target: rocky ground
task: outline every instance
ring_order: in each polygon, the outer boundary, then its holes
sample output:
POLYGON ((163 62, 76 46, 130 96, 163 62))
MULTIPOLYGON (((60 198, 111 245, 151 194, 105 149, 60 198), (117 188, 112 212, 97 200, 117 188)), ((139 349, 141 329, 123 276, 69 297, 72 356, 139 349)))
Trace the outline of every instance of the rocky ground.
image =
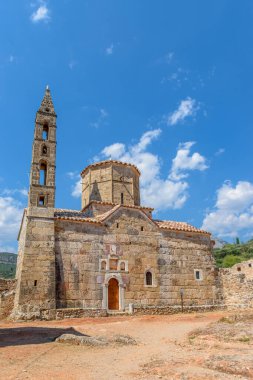
POLYGON ((61 321, 16 323, 5 321, 0 321, 0 379, 39 379, 97 380, 128 379, 144 379, 148 380, 163 379, 175 380, 232 379, 253 379, 253 314, 249 311, 230 313, 224 311, 201 314, 162 316, 143 316, 99 318, 89 319, 72 319, 61 321))

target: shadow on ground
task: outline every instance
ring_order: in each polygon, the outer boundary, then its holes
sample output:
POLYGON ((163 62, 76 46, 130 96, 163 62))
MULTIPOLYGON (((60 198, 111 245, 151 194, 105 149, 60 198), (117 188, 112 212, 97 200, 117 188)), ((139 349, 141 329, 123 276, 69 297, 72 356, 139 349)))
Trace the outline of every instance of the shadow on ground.
POLYGON ((34 327, 22 327, 18 328, 4 328, 0 329, 0 347, 14 346, 34 344, 41 344, 48 343, 54 341, 58 337, 63 334, 73 334, 79 336, 87 336, 77 331, 72 327, 64 329, 62 328, 56 328, 34 327))

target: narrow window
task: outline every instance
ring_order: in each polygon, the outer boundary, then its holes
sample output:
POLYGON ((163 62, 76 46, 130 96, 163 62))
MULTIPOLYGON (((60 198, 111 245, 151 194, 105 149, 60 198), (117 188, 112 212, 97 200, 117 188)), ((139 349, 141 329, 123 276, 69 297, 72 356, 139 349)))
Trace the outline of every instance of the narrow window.
POLYGON ((48 125, 46 124, 44 124, 42 132, 42 139, 44 140, 48 140, 48 125))
POLYGON ((124 202, 124 195, 125 194, 121 193, 121 204, 125 203, 124 202))
POLYGON ((104 271, 106 270, 106 263, 107 262, 103 261, 101 263, 101 270, 104 271))
POLYGON ((42 155, 47 155, 47 147, 48 146, 44 145, 42 147, 42 155))
POLYGON ((200 271, 196 270, 198 271, 195 271, 195 276, 196 280, 200 280, 200 271))
POLYGON ((241 271, 241 267, 237 267, 237 271, 241 271))
POLYGON ((38 205, 38 206, 43 207, 41 206, 45 206, 45 196, 39 196, 38 205))
POLYGON ((116 228, 119 228, 119 223, 117 223, 116 228))
POLYGON ((125 271, 125 264, 126 263, 122 262, 120 264, 120 269, 121 271, 125 271))
POLYGON ((37 280, 34 280, 34 285, 36 288, 37 284, 37 280))
POLYGON ((152 273, 149 271, 147 271, 146 274, 146 285, 152 285, 152 273))
POLYGON ((250 263, 247 265, 250 267, 252 267, 252 264, 250 263))
POLYGON ((141 231, 144 231, 144 227, 142 225, 141 227, 141 231))
POLYGON ((40 168, 40 179, 39 184, 42 185, 46 185, 46 181, 47 177, 46 179, 47 173, 47 165, 45 163, 41 163, 40 168))

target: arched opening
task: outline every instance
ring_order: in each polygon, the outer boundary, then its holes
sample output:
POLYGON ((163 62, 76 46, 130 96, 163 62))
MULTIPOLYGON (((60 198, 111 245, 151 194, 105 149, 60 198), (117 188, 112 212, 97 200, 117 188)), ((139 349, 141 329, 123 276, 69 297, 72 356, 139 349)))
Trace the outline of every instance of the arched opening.
POLYGON ((106 261, 102 261, 101 264, 101 270, 104 271, 106 270, 106 261))
POLYGON ((42 135, 42 139, 44 140, 48 140, 48 133, 49 127, 48 129, 48 124, 45 123, 43 126, 42 135))
POLYGON ((45 163, 41 163, 40 166, 40 173, 39 184, 43 186, 46 185, 47 177, 47 164, 45 163))
POLYGON ((46 145, 43 145, 41 150, 41 154, 43 155, 47 155, 48 151, 48 149, 46 145))
POLYGON ((111 310, 119 310, 119 284, 117 280, 118 279, 112 278, 109 280, 108 287, 108 309, 111 310))
POLYGON ((121 262, 120 265, 120 269, 121 271, 125 271, 125 262, 121 262))
POLYGON ((153 283, 152 273, 151 271, 147 271, 146 274, 146 279, 145 277, 146 282, 146 286, 147 285, 151 286, 153 283))

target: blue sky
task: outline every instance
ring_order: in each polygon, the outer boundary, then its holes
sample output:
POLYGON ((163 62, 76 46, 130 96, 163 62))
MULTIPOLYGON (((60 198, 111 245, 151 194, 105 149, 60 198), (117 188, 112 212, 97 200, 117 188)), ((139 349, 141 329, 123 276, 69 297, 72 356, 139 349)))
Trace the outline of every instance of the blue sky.
POLYGON ((249 0, 240 1, 222 0, 203 1, 199 0, 150 1, 127 0, 87 1, 82 0, 42 1, 11 0, 0 2, 0 110, 1 114, 0 227, 0 249, 16 251, 16 237, 23 208, 27 203, 26 193, 28 185, 35 114, 43 97, 45 86, 49 83, 57 115, 57 180, 56 207, 80 209, 78 173, 90 162, 111 157, 135 163, 142 171, 142 204, 156 208, 155 218, 185 221, 206 229, 228 241, 239 235, 244 241, 253 237, 252 111, 253 87, 252 69, 253 65, 253 2, 249 0))

